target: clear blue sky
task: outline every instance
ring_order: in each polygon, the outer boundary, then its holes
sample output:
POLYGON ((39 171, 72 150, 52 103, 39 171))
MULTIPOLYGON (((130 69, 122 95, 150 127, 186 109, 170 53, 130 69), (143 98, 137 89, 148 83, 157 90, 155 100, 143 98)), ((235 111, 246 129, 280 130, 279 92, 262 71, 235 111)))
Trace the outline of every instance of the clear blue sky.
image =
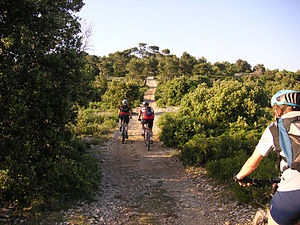
POLYGON ((145 43, 149 46, 156 45, 162 50, 168 49, 179 57, 186 51, 197 59, 204 56, 210 63, 227 61, 233 63, 240 59, 245 60, 253 66, 263 63, 267 69, 275 69, 293 71, 300 70, 300 0, 84 0, 85 5, 78 16, 93 26, 93 35, 90 41, 91 48, 87 53, 95 55, 102 56, 134 47, 138 47, 139 43, 145 43))

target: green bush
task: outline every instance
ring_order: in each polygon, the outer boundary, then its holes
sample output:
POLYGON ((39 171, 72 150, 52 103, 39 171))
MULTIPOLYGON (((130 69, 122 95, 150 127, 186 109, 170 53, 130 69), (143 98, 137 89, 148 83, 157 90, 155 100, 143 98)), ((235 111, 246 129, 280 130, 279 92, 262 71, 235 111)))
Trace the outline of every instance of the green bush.
POLYGON ((208 174, 210 175, 216 180, 222 183, 225 183, 232 182, 234 174, 238 172, 249 156, 243 151, 239 151, 238 155, 234 156, 235 157, 217 159, 207 162, 206 167, 208 174))
POLYGON ((108 88, 104 95, 103 96, 103 101, 107 103, 108 103, 109 107, 115 109, 117 109, 120 105, 123 99, 127 99, 131 108, 140 104, 140 103, 143 99, 145 89, 142 88, 139 84, 140 83, 131 80, 127 81, 123 79, 119 79, 115 78, 108 84, 108 88))
POLYGON ((263 88, 256 82, 251 81, 243 82, 235 80, 226 80, 222 81, 214 82, 212 88, 204 84, 199 85, 194 91, 184 96, 181 102, 180 109, 180 115, 187 115, 191 117, 196 117, 203 116, 211 118, 217 121, 219 126, 226 127, 231 123, 237 121, 239 117, 245 118, 246 122, 250 125, 254 124, 260 116, 263 116, 263 108, 267 106, 269 102, 265 101, 263 88))
POLYGON ((159 136, 161 141, 163 141, 166 146, 171 147, 175 147, 179 148, 183 145, 192 137, 197 133, 201 131, 201 124, 197 123, 196 119, 187 117, 184 117, 180 118, 176 116, 174 118, 173 113, 166 113, 161 116, 159 120, 158 125, 161 129, 161 132, 159 136))
POLYGON ((182 150, 181 159, 185 164, 190 165, 204 165, 210 161, 223 159, 229 157, 233 157, 240 154, 240 152, 244 152, 249 155, 249 154, 254 148, 258 141, 258 134, 252 132, 246 133, 241 132, 239 133, 225 133, 219 136, 214 137, 212 136, 207 137, 203 134, 196 134, 193 138, 183 145, 182 150))
POLYGON ((178 78, 175 78, 165 83, 160 82, 156 90, 155 95, 155 100, 158 101, 158 105, 161 106, 172 105, 170 106, 179 105, 180 103, 182 98, 188 93, 193 91, 200 83, 210 84, 210 80, 206 77, 200 76, 187 77, 189 76, 182 76, 178 78))
POLYGON ((77 112, 78 110, 78 115, 76 119, 75 123, 70 124, 70 127, 75 136, 84 136, 89 135, 98 136, 102 135, 107 134, 116 127, 118 121, 117 116, 115 112, 103 112, 98 108, 99 104, 93 104, 91 101, 89 108, 82 107, 78 107, 77 112))
MULTIPOLYGON (((69 156, 62 156, 56 159, 56 163, 54 163, 51 169, 51 175, 48 177, 50 186, 48 188, 53 193, 49 193, 50 196, 59 197, 63 197, 62 194, 70 198, 75 197, 80 197, 84 196, 89 195, 96 190, 100 183, 101 177, 101 172, 99 164, 95 160, 92 156, 85 154, 84 155, 78 154, 75 158, 76 152, 71 151, 69 156), (51 179, 53 181, 50 183, 51 179)), ((42 197, 48 197, 47 195, 42 197)))
POLYGON ((54 198, 58 198, 88 196, 98 187, 101 177, 99 164, 90 156, 85 153, 87 148, 87 146, 79 141, 75 141, 71 146, 60 146, 61 152, 54 152, 54 154, 49 154, 49 152, 40 151, 36 151, 34 156, 23 158, 23 164, 19 164, 17 160, 9 160, 12 169, 2 170, 0 174, 0 181, 1 193, 0 191, 1 206, 5 207, 10 205, 21 208, 30 206, 32 202, 40 199, 47 202, 52 200, 54 198), (40 156, 44 154, 44 158, 40 156))

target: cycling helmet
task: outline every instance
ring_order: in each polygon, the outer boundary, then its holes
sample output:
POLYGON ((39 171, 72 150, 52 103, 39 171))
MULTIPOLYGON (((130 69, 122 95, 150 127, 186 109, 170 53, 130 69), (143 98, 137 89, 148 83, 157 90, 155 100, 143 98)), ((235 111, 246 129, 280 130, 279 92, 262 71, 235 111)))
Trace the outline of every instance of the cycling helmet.
POLYGON ((282 105, 286 105, 291 106, 300 107, 300 91, 285 90, 281 90, 274 95, 271 100, 271 105, 273 108, 274 104, 277 104, 278 106, 282 105))
POLYGON ((125 98, 122 102, 123 104, 127 104, 127 100, 125 98))
POLYGON ((144 101, 143 104, 143 106, 149 106, 149 102, 148 101, 144 101))

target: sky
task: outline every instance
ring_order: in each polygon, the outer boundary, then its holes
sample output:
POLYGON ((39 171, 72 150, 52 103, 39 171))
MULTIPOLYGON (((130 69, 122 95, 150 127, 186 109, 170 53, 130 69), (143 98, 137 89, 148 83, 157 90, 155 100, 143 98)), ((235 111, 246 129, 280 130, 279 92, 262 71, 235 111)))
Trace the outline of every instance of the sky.
POLYGON ((300 0, 83 0, 85 5, 77 15, 81 19, 83 28, 92 27, 92 35, 89 41, 90 48, 86 51, 91 55, 106 56, 112 53, 140 46, 139 43, 145 43, 149 46, 158 46, 160 50, 169 49, 171 53, 181 57, 184 51, 197 58, 205 57, 209 63, 226 62, 234 63, 239 59, 246 61, 253 67, 258 64, 263 64, 266 69, 272 69, 286 70, 295 72, 300 69, 300 0))

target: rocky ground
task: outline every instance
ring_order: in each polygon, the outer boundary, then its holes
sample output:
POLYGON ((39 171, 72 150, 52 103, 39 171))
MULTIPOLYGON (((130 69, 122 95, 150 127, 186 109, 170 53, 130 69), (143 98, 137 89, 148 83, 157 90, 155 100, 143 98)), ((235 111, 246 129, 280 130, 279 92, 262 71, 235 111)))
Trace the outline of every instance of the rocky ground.
MULTIPOLYGON (((92 149, 101 164, 103 175, 101 186, 93 201, 81 201, 71 209, 60 212, 62 219, 58 224, 173 224, 177 225, 242 224, 249 224, 255 213, 256 209, 239 205, 223 187, 215 183, 206 175, 206 171, 200 168, 194 169, 185 169, 173 154, 174 150, 165 148, 158 138, 158 127, 154 124, 154 142, 151 146, 151 151, 147 151, 143 143, 140 124, 137 120, 137 108, 135 114, 130 122, 129 137, 125 144, 121 144, 120 132, 116 131, 105 145, 93 145, 92 149)), ((156 119, 166 111, 177 110, 172 108, 164 109, 158 108, 154 101, 154 93, 156 86, 156 81, 150 78, 147 83, 150 87, 144 98, 149 101, 156 113, 156 119)), ((49 224, 49 221, 42 224, 49 224)))
MULTIPOLYGON (((232 197, 223 187, 216 184, 207 176, 205 170, 200 168, 196 169, 187 169, 183 167, 176 157, 171 155, 174 150, 163 147, 165 146, 158 140, 158 128, 154 124, 154 142, 151 147, 151 151, 147 151, 142 139, 140 125, 135 114, 130 123, 129 134, 129 138, 125 144, 121 144, 120 136, 119 132, 115 132, 105 146, 93 146, 95 152, 99 152, 98 156, 103 168, 103 181, 101 186, 101 190, 96 197, 96 201, 89 203, 82 202, 75 208, 64 212, 64 217, 67 221, 62 224, 72 224, 80 218, 84 218, 85 224, 185 224, 189 224, 194 225, 199 224, 249 224, 254 215, 256 210, 250 207, 240 206, 234 201, 232 197)), ((156 83, 154 79, 149 79, 147 84, 151 87, 146 94, 144 99, 149 100, 156 113, 156 120, 162 113, 175 109, 161 109, 157 107, 154 101, 154 94, 156 83)))

